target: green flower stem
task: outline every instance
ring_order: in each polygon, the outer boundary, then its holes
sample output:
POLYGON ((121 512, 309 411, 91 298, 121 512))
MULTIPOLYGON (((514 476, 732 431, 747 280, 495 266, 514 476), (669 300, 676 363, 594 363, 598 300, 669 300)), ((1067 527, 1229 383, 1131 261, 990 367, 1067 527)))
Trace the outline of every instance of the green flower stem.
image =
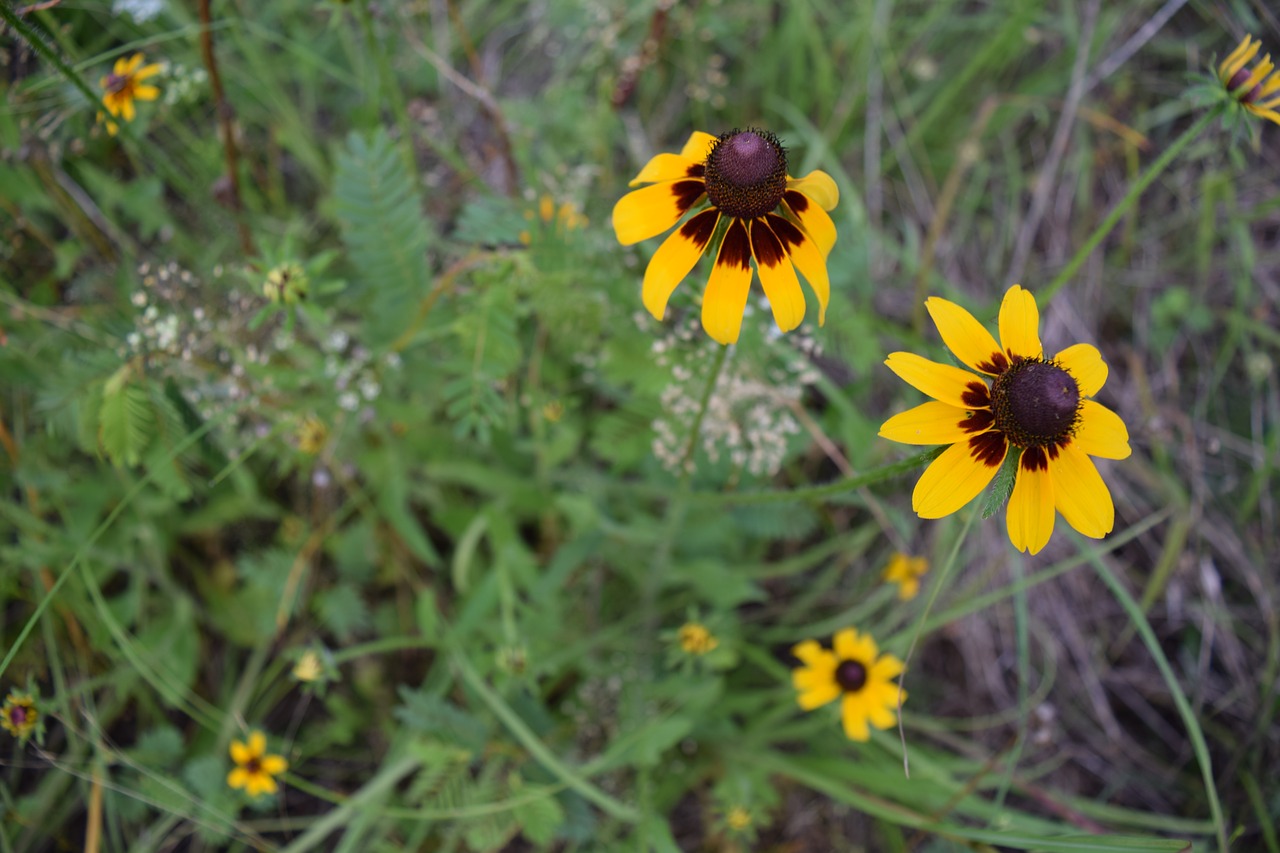
POLYGON ((903 460, 876 468, 860 475, 821 485, 778 491, 755 491, 731 493, 711 492, 691 493, 690 500, 696 506, 719 505, 756 505, 824 499, 872 485, 919 468, 936 458, 946 447, 941 447, 928 450, 903 460))
POLYGON ((284 849, 284 853, 299 853, 316 848, 332 833, 352 821, 356 816, 373 807, 384 797, 389 795, 400 782, 419 768, 422 760, 412 754, 400 758, 395 762, 383 767, 370 781, 335 808, 324 814, 284 849))
POLYGON ((508 730, 543 767, 565 785, 599 807, 614 818, 631 823, 637 822, 641 818, 635 809, 620 802, 593 785, 578 771, 560 761, 514 711, 480 676, 462 653, 454 652, 451 656, 452 663, 464 682, 476 693, 508 730))
POLYGON ((90 104, 94 105, 105 114, 109 113, 99 94, 93 90, 81 75, 67 64, 44 40, 41 35, 14 12, 12 7, 9 3, 0 2, 0 19, 11 27, 43 58, 50 62, 62 75, 85 95, 90 104))
POLYGON ((1173 670, 1164 653, 1159 641, 1139 605, 1103 560, 1091 550, 1088 557, 1096 572, 1122 607, 1152 656, 1164 679, 1170 695, 1185 726, 1200 768, 1220 853, 1228 853, 1229 848, 1224 817, 1216 790, 1211 759, 1202 730, 1173 670))
POLYGON ((1039 303, 1044 306, 1067 282, 1113 229, 1118 222, 1133 206, 1150 185, 1194 139, 1198 137, 1205 127, 1223 113, 1224 105, 1219 106, 1207 112, 1172 144, 1133 185, 1125 196, 1089 237, 1068 263, 1038 296, 1039 303))

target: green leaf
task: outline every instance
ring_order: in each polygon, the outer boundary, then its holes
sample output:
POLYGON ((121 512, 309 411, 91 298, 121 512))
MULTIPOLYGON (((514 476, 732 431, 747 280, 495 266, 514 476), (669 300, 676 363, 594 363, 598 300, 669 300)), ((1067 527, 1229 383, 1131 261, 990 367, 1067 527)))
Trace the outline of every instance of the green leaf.
POLYGON ((513 792, 513 797, 522 798, 538 792, 545 792, 547 796, 531 799, 515 807, 514 816, 526 838, 534 844, 543 845, 550 843, 555 836, 557 830, 565 819, 564 811, 549 787, 543 786, 522 786, 513 792))
POLYGON ((1008 499, 1015 483, 1016 473, 1021 452, 1011 447, 1002 466, 989 489, 982 513, 984 519, 989 518, 998 512, 1008 499))
POLYGON ((394 714, 406 727, 420 733, 434 735, 477 754, 482 751, 488 739, 488 728, 485 723, 456 705, 423 691, 413 691, 401 686, 399 693, 403 704, 394 710, 394 714))
POLYGON ((104 384, 98 427, 98 444, 104 454, 116 465, 134 466, 139 464, 142 455, 153 435, 155 420, 148 393, 145 389, 132 383, 126 366, 122 368, 104 384))

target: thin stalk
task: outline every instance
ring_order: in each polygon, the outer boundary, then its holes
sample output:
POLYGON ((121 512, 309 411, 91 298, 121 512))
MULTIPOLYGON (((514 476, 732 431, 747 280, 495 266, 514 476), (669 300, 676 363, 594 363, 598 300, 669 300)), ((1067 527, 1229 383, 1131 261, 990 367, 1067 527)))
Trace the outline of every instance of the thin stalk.
POLYGON ((242 250, 248 257, 256 254, 250 231, 244 217, 238 166, 238 154, 234 132, 234 112, 226 98, 220 75, 213 43, 213 30, 211 25, 210 0, 199 0, 199 16, 201 24, 200 38, 202 54, 213 93, 230 185, 230 199, 237 225, 242 250))
POLYGON ((62 75, 85 95, 91 105, 95 105, 104 115, 109 113, 99 94, 93 90, 80 74, 63 61, 61 57, 41 38, 40 34, 14 13, 11 5, 0 1, 0 18, 16 32, 39 54, 53 65, 62 75))
POLYGON ((1133 185, 1125 196, 1089 237, 1068 263, 1042 292, 1039 303, 1045 304, 1066 284, 1120 220, 1133 206, 1151 184, 1194 139, 1198 137, 1207 125, 1221 114, 1224 108, 1220 105, 1206 113, 1171 145, 1133 185))

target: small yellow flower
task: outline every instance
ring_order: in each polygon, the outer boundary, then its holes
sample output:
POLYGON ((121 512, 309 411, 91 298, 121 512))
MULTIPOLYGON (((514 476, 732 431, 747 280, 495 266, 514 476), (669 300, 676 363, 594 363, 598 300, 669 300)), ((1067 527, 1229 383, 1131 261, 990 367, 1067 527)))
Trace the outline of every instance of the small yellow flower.
POLYGON ((286 772, 289 763, 281 756, 266 753, 266 739, 261 731, 254 730, 249 734, 248 743, 233 739, 230 746, 230 756, 237 766, 228 773, 227 784, 234 789, 243 789, 251 797, 255 798, 262 794, 275 794, 279 788, 275 777, 286 772))
POLYGON ((678 641, 681 648, 686 654, 697 656, 705 655, 717 648, 719 644, 718 640, 704 624, 691 621, 684 624, 678 631, 678 641))
POLYGON ((298 660, 292 671, 294 678, 301 682, 307 683, 316 681, 325 671, 319 655, 313 650, 307 650, 298 660))
POLYGON ((885 582, 898 584, 899 588, 899 598, 904 601, 914 598, 918 593, 920 584, 919 578, 928 572, 928 560, 923 557, 910 557, 901 553, 894 553, 883 573, 882 578, 885 582))
MULTIPOLYGON (((132 121, 136 114, 134 101, 154 101, 159 95, 159 90, 156 86, 139 82, 160 72, 164 66, 157 64, 142 65, 144 59, 143 54, 137 53, 127 59, 123 57, 116 60, 112 73, 101 78, 100 85, 103 90, 102 100, 111 117, 132 121)), ((118 132, 118 124, 107 118, 105 122, 109 134, 114 135, 118 132)), ((105 118, 100 112, 97 119, 101 122, 105 118)))
POLYGON ((32 696, 12 690, 8 695, 0 712, 0 726, 17 738, 22 739, 29 737, 36 727, 40 717, 40 713, 32 696))
POLYGON ((560 421, 564 413, 564 405, 558 400, 554 400, 545 404, 542 408, 542 414, 545 420, 552 423, 556 423, 560 421))
POLYGON ((306 299, 309 291, 309 279, 301 264, 290 262, 280 264, 269 271, 263 286, 263 294, 273 303, 295 304, 306 299))
POLYGON ((298 426, 295 433, 295 437, 300 451, 305 454, 312 455, 318 454, 323 448, 328 438, 329 432, 324 422, 314 415, 308 415, 298 426))
POLYGON ((732 830, 739 833, 752 825, 753 819, 750 811, 740 805, 734 805, 727 813, 725 819, 726 825, 732 830))
POLYGON ((1260 51, 1261 41, 1246 35, 1234 51, 1221 62, 1218 69, 1219 80, 1230 95, 1250 113, 1280 125, 1280 113, 1276 111, 1280 104, 1280 73, 1274 73, 1275 65, 1268 53, 1255 67, 1248 67, 1260 51))
POLYGON ((866 741, 870 738, 869 725, 882 730, 895 725, 899 696, 904 702, 907 694, 892 680, 903 672, 904 663, 893 655, 880 655, 872 636, 851 629, 836 632, 833 640, 834 650, 823 649, 815 640, 806 640, 793 647, 792 652, 804 665, 791 673, 799 706, 806 711, 813 710, 841 698, 841 717, 845 733, 851 740, 866 741))
POLYGON ((898 376, 933 399, 890 418, 880 427, 879 436, 911 445, 951 445, 927 467, 915 486, 911 505, 921 518, 940 518, 960 510, 991 482, 1009 454, 1015 454, 1017 469, 1005 516, 1010 540, 1018 550, 1036 554, 1049 542, 1057 512, 1082 535, 1100 539, 1114 528, 1114 507, 1110 492, 1090 457, 1122 460, 1131 454, 1126 426, 1118 415, 1093 399, 1108 377, 1108 368, 1097 348, 1085 342, 1069 346, 1047 359, 1038 332, 1039 312, 1032 294, 1015 284, 1006 293, 998 315, 1000 342, 963 307, 934 296, 925 304, 945 344, 964 367, 932 361, 908 352, 891 353, 885 363, 898 376))
POLYGON ((641 302, 661 322, 671 295, 707 250, 715 253, 715 262, 702 299, 701 320, 706 333, 723 346, 737 342, 751 288, 753 260, 778 328, 784 333, 798 327, 806 312, 806 300, 795 271, 805 276, 818 302, 819 326, 824 323, 830 290, 826 261, 838 235, 828 212, 838 204, 838 186, 828 174, 816 170, 799 179, 789 176, 786 150, 777 136, 763 129, 734 130, 717 137, 694 131, 680 153, 661 153, 652 158, 629 185, 650 184, 625 195, 613 207, 612 222, 618 241, 625 247, 654 237, 682 223, 658 248, 645 271, 641 302))

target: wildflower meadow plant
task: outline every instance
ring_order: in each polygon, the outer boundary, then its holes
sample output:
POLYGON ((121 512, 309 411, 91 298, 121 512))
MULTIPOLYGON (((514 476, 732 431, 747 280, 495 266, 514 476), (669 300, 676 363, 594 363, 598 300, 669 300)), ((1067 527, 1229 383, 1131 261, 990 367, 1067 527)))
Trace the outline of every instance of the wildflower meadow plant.
POLYGON ((130 57, 117 59, 111 72, 101 78, 102 100, 111 119, 99 113, 98 120, 104 122, 109 134, 116 135, 120 127, 114 119, 132 122, 136 116, 135 101, 155 101, 160 95, 159 88, 143 81, 160 73, 164 66, 158 63, 144 64, 144 54, 136 53, 130 57))

